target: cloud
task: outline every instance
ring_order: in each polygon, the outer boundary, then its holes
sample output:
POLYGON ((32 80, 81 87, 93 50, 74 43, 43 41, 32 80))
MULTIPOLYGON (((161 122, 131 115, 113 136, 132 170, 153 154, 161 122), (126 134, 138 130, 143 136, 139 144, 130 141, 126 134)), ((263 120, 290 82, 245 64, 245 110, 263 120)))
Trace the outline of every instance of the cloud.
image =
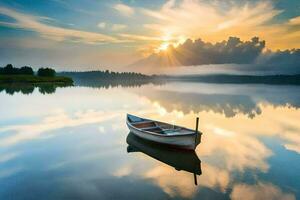
POLYGON ((124 4, 119 3, 121 4, 117 4, 113 6, 113 8, 120 12, 122 15, 127 16, 132 16, 135 12, 135 10, 131 7, 128 6, 124 4))
POLYGON ((119 31, 127 28, 127 25, 123 24, 113 24, 111 28, 113 31, 119 31))
POLYGON ((195 187, 191 187, 191 181, 192 181, 191 177, 192 175, 188 173, 179 173, 173 169, 166 165, 160 165, 153 167, 144 173, 144 177, 151 180, 161 188, 172 198, 179 196, 180 197, 186 198, 190 198, 194 196, 197 190, 197 188, 195 187))
POLYGON ((298 32, 300 27, 295 27, 291 29, 291 24, 297 24, 299 19, 295 18, 290 21, 286 21, 276 22, 275 18, 284 11, 275 8, 272 1, 244 1, 244 3, 236 1, 227 2, 219 1, 182 0, 184 1, 169 0, 160 9, 142 9, 143 14, 152 19, 151 23, 143 25, 147 28, 154 34, 159 35, 170 35, 176 38, 184 37, 193 39, 200 38, 210 42, 216 42, 232 36, 236 36, 244 40, 248 39, 255 36, 268 40, 268 48, 274 49, 295 48, 299 46, 300 36, 298 32))
MULTIPOLYGON (((99 23, 98 23, 97 27, 101 29, 104 29, 108 27, 113 31, 118 31, 126 29, 128 26, 124 24, 108 24, 105 22, 101 22, 99 23)), ((120 36, 122 37, 121 34, 120 36)), ((130 40, 125 40, 128 41, 130 40)))
POLYGON ((0 163, 4 163, 10 160, 12 160, 19 156, 20 153, 18 152, 10 152, 12 153, 8 153, 0 154, 0 163))
POLYGON ((294 195, 290 193, 285 193, 279 188, 271 184, 267 183, 259 183, 256 185, 239 184, 234 186, 231 195, 230 194, 232 200, 241 199, 249 200, 264 199, 275 200, 279 199, 284 200, 294 200, 296 199, 294 195))
POLYGON ((118 34, 122 37, 134 40, 138 40, 151 41, 161 41, 161 38, 157 37, 148 36, 142 35, 129 34, 125 34, 121 33, 123 34, 118 34))
POLYGON ((300 16, 293 18, 290 19, 288 23, 291 25, 300 25, 300 16))
MULTIPOLYGON (((169 166, 160 164, 153 166, 144 172, 142 176, 153 181, 157 185, 172 198, 178 197, 185 198, 191 198, 195 196, 197 192, 197 187, 191 187, 193 183, 192 182, 192 174, 185 172, 181 171, 177 171, 169 166)), ((230 175, 227 171, 213 166, 205 163, 201 164, 201 166, 206 171, 198 177, 198 182, 201 187, 216 188, 221 189, 224 193, 230 181, 230 175)))
POLYGON ((127 165, 123 166, 122 166, 119 168, 114 172, 113 171, 113 176, 120 177, 122 177, 130 175, 132 173, 132 169, 131 166, 127 165))
POLYGON ((99 43, 116 42, 120 42, 116 38, 106 35, 98 33, 83 31, 73 29, 58 27, 41 22, 46 19, 45 18, 22 13, 21 13, 11 9, 3 7, 0 7, 0 14, 13 18, 17 22, 0 22, 0 26, 5 26, 22 29, 29 30, 38 33, 42 37, 53 40, 58 41, 63 41, 68 40, 76 42, 81 42, 90 44, 99 43))
POLYGON ((184 44, 180 45, 176 48, 170 48, 171 52, 175 55, 178 60, 178 62, 186 66, 194 65, 209 64, 221 64, 228 63, 245 64, 252 63, 261 53, 265 46, 265 42, 260 40, 256 37, 252 38, 251 41, 241 41, 240 38, 234 37, 230 37, 227 41, 223 41, 215 44, 204 42, 200 39, 193 42, 192 40, 187 40, 184 44))
POLYGON ((99 125, 98 130, 100 133, 105 133, 106 131, 104 127, 102 126, 100 126, 99 125))
POLYGON ((267 72, 270 71, 285 74, 296 73, 300 73, 300 68, 299 64, 300 60, 300 49, 297 49, 272 51, 265 48, 266 44, 264 40, 260 40, 257 36, 248 41, 243 41, 237 37, 229 37, 228 39, 214 44, 209 42, 206 42, 201 39, 194 40, 188 39, 182 44, 179 44, 176 48, 172 45, 167 46, 166 50, 162 50, 157 53, 153 53, 149 56, 132 64, 131 67, 139 67, 141 66, 152 69, 161 67, 184 66, 195 66, 200 67, 204 65, 237 64, 235 68, 238 71, 263 71, 267 72))
POLYGON ((101 22, 99 23, 98 23, 97 27, 102 28, 100 29, 104 29, 106 27, 106 23, 105 22, 101 22))
POLYGON ((24 141, 36 139, 46 134, 47 135, 49 131, 60 129, 66 127, 74 127, 87 124, 99 123, 105 121, 112 119, 121 114, 117 112, 111 113, 112 112, 107 112, 88 110, 90 111, 75 113, 75 116, 68 116, 64 111, 60 111, 48 116, 42 120, 42 122, 30 124, 20 125, 5 126, 0 128, 0 132, 10 132, 15 133, 0 139, 0 147, 4 147, 14 145, 24 141))
POLYGON ((226 41, 219 42, 215 44, 205 42, 200 39, 193 41, 190 39, 187 40, 182 44, 175 48, 171 44, 166 51, 162 51, 157 54, 153 54, 146 59, 139 62, 145 62, 142 64, 150 64, 158 66, 188 66, 195 65, 216 64, 235 63, 239 64, 243 64, 252 63, 261 53, 265 46, 265 42, 260 40, 256 36, 249 41, 241 41, 240 38, 235 37, 231 37, 226 41))
POLYGON ((286 50, 280 51, 280 50, 273 52, 271 51, 267 51, 261 54, 258 58, 255 64, 266 69, 267 70, 278 71, 281 73, 287 72, 290 73, 299 73, 300 71, 300 49, 292 49, 290 50, 286 50))

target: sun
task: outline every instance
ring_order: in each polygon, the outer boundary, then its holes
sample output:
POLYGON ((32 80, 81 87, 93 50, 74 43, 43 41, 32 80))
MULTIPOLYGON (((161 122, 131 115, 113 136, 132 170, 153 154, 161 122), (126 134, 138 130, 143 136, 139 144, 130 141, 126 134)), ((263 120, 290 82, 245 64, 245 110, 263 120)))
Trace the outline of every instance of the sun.
POLYGON ((162 36, 162 41, 161 41, 162 43, 155 49, 153 50, 157 53, 162 52, 166 52, 171 48, 169 47, 173 47, 175 48, 182 44, 186 41, 187 37, 183 36, 176 37, 172 37, 169 33, 169 35, 167 35, 163 37, 162 36))
POLYGON ((168 47, 169 47, 170 43, 166 42, 162 43, 157 49, 159 51, 167 51, 168 47))

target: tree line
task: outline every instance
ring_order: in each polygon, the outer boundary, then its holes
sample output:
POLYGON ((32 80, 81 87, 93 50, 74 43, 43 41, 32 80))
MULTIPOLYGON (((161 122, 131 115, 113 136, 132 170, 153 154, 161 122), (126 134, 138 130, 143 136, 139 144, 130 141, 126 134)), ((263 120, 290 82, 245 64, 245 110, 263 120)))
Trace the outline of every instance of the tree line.
POLYGON ((59 74, 61 75, 71 77, 75 79, 79 79, 98 80, 111 80, 109 81, 118 80, 133 80, 131 81, 142 80, 151 79, 154 77, 134 72, 117 72, 106 70, 104 71, 95 71, 75 72, 63 72, 59 74))
POLYGON ((22 68, 17 68, 12 65, 13 64, 8 64, 4 67, 0 67, 0 75, 35 75, 43 77, 53 77, 56 75, 56 71, 54 69, 50 68, 39 68, 35 74, 34 69, 33 71, 32 67, 26 66, 20 67, 22 68))

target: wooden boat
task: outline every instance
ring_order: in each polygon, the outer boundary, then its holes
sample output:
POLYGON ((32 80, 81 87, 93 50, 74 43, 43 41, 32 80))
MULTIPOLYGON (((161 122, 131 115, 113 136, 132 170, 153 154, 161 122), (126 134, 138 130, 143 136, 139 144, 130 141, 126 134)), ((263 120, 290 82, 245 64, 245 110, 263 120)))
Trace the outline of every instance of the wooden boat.
POLYGON ((201 162, 197 155, 194 151, 184 151, 176 149, 166 147, 165 145, 162 145, 145 140, 142 139, 136 136, 131 132, 127 135, 126 141, 128 145, 127 150, 128 153, 137 152, 141 152, 172 167, 179 171, 183 170, 197 175, 202 175, 201 166, 201 162))
POLYGON ((198 131, 198 119, 197 117, 196 130, 186 128, 165 123, 148 119, 138 117, 133 115, 127 114, 127 120, 126 122, 129 129, 133 134, 139 137, 150 141, 173 146, 177 148, 185 149, 190 150, 195 150, 197 146, 200 142, 202 133, 198 131))

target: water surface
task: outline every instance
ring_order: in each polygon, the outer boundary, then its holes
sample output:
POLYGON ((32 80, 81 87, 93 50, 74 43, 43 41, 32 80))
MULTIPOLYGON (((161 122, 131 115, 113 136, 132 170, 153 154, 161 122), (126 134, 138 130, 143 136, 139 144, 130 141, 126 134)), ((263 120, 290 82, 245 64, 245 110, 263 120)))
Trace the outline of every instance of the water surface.
POLYGON ((201 199, 300 199, 300 87, 294 86, 245 85, 223 84, 209 84, 173 82, 158 85, 148 84, 137 87, 94 87, 83 86, 60 88, 46 92, 41 92, 37 88, 24 93, 18 90, 11 92, 4 90, 0 93, 0 199, 201 199), (200 116, 200 129, 203 133, 202 142, 196 149, 196 155, 179 155, 177 161, 172 153, 160 150, 148 155, 144 153, 152 149, 146 144, 135 143, 128 145, 126 139, 129 132, 125 123, 126 112, 192 128, 195 128, 195 117, 200 116), (198 186, 194 184, 194 177, 190 170, 191 163, 195 163, 201 171, 197 177, 198 186), (186 161, 183 166, 182 159, 186 161))

